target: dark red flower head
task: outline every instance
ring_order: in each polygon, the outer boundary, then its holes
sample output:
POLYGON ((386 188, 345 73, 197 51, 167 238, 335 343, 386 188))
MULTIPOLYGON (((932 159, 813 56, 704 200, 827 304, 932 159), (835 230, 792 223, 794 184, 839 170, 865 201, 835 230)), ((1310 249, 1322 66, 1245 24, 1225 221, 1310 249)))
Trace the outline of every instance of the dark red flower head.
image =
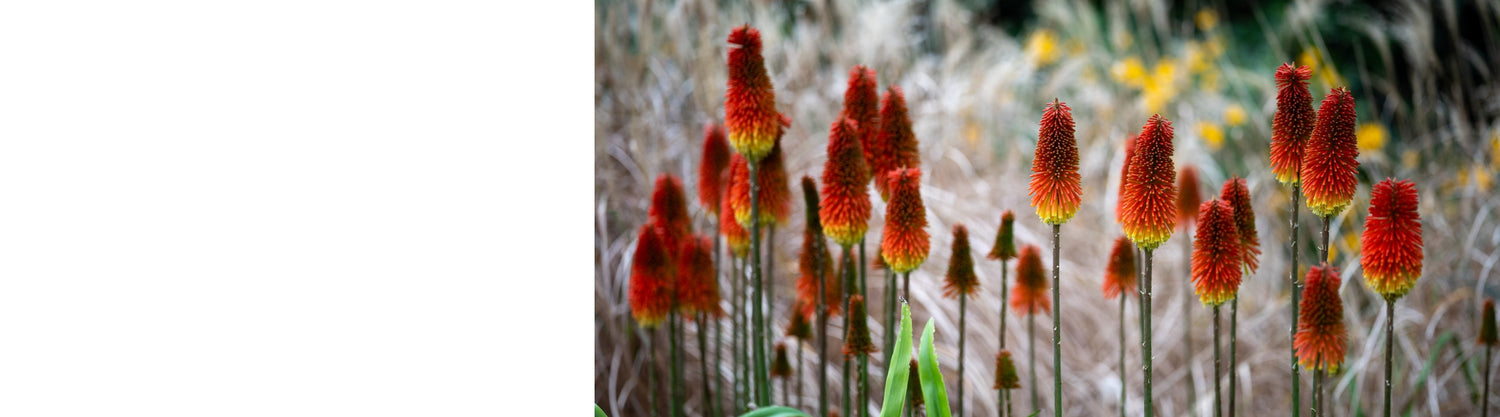
POLYGON ((781 117, 776 110, 773 88, 765 67, 759 31, 746 25, 734 29, 727 39, 731 45, 728 54, 728 82, 725 105, 725 117, 730 142, 736 151, 751 161, 758 162, 769 153, 779 134, 781 117))
POLYGON ((916 168, 918 164, 918 142, 912 127, 903 93, 900 87, 892 85, 883 96, 879 119, 881 128, 876 140, 865 151, 874 158, 871 168, 875 187, 880 194, 883 200, 889 200, 890 194, 889 178, 893 171, 904 168, 916 168))
POLYGON ((1002 214, 1001 219, 994 246, 987 256, 988 259, 996 260, 1007 261, 1016 257, 1016 248, 1014 242, 1014 216, 1013 212, 1009 210, 1005 210, 1002 214))
POLYGON ((850 310, 849 319, 849 325, 845 340, 843 351, 845 356, 866 355, 877 351, 870 336, 867 312, 864 297, 860 295, 852 295, 849 299, 850 310))
POLYGON ((1294 342, 1294 347, 1299 361, 1304 367, 1335 372, 1344 360, 1347 342, 1347 332, 1343 323, 1343 306, 1338 291, 1340 280, 1337 270, 1326 263, 1311 268, 1306 276, 1299 314, 1298 329, 1294 342))
POLYGON ((1153 115, 1144 126, 1137 139, 1135 155, 1131 159, 1130 172, 1126 179, 1123 220, 1123 230, 1143 250, 1153 250, 1170 237, 1177 216, 1176 207, 1176 190, 1173 182, 1175 174, 1172 159, 1173 147, 1171 122, 1158 115, 1153 115))
POLYGON ((1482 312, 1481 327, 1479 334, 1478 342, 1483 345, 1493 347, 1500 343, 1500 338, 1497 338, 1497 329, 1494 302, 1492 298, 1487 298, 1484 303, 1482 312))
POLYGON ((632 259, 629 298, 632 315, 642 326, 653 327, 666 317, 673 307, 673 265, 660 228, 649 224, 642 226, 638 236, 637 246, 632 259))
POLYGON ((1408 180, 1396 181, 1388 178, 1373 186, 1371 194, 1371 202, 1361 238, 1362 255, 1360 259, 1366 286, 1388 300, 1395 300, 1406 294, 1414 285, 1421 272, 1423 257, 1423 243, 1421 225, 1418 212, 1419 200, 1415 184, 1408 180))
POLYGON ((974 271, 973 260, 968 240, 968 233, 966 227, 961 224, 955 224, 953 231, 952 253, 949 266, 945 276, 944 292, 946 297, 957 298, 960 293, 970 296, 976 293, 979 287, 979 283, 974 271))
MULTIPOLYGON (((725 238, 732 255, 737 258, 743 258, 747 256, 750 242, 749 233, 744 227, 740 225, 735 217, 735 208, 733 198, 723 198, 722 207, 719 214, 720 218, 719 222, 720 232, 725 238)), ((736 182, 745 178, 743 176, 738 180, 733 175, 735 164, 731 164, 729 182, 726 186, 726 192, 736 187, 736 182)), ((737 153, 733 158, 744 161, 737 153)), ((741 169, 745 165, 738 165, 741 169)))
POLYGON ((1031 198, 1031 204, 1045 224, 1054 225, 1066 223, 1076 213, 1081 202, 1081 177, 1078 171, 1079 156, 1074 133, 1074 125, 1069 106, 1055 99, 1046 106, 1041 120, 1028 191, 1031 198))
POLYGON ((698 199, 700 203, 709 213, 718 214, 724 193, 730 155, 728 144, 726 140, 724 128, 716 123, 711 123, 705 127, 703 152, 699 167, 698 190, 698 199))
POLYGON ((844 119, 832 124, 827 152, 828 156, 822 175, 823 186, 819 213, 824 233, 841 246, 849 247, 859 243, 866 233, 873 206, 868 193, 865 162, 856 133, 854 120, 844 119))
POLYGON ((715 317, 721 314, 719 289, 712 252, 713 246, 705 237, 690 237, 684 240, 676 256, 676 287, 679 306, 688 314, 704 313, 715 317))
POLYGON ((791 377, 793 372, 792 367, 788 358, 786 346, 784 342, 777 342, 774 346, 774 357, 773 364, 769 372, 771 377, 786 379, 791 377))
POLYGON ((1048 283, 1038 248, 1034 245, 1027 244, 1021 248, 1017 268, 1017 278, 1015 289, 1011 294, 1010 306, 1018 314, 1024 315, 1042 313, 1051 313, 1051 302, 1047 295, 1048 283))
POLYGON ((1301 179, 1308 206, 1315 215, 1322 217, 1330 217, 1343 211, 1351 202, 1355 194, 1357 180, 1356 175, 1358 150, 1357 146, 1355 100, 1345 87, 1334 88, 1321 104, 1317 116, 1317 122, 1307 143, 1301 173, 1301 179))
POLYGON ((688 214, 685 197, 681 181, 671 174, 662 174, 657 178, 652 196, 648 214, 651 223, 661 228, 664 234, 666 248, 676 249, 691 232, 691 221, 688 214))
POLYGON ((1186 231, 1193 221, 1197 220, 1199 208, 1203 201, 1199 181, 1197 169, 1191 165, 1186 165, 1179 173, 1177 187, 1178 191, 1177 198, 1177 210, 1178 216, 1177 223, 1178 229, 1186 231))
MULTIPOLYGON (((759 210, 761 225, 784 224, 790 210, 790 192, 780 144, 778 141, 758 167, 756 176, 759 180, 759 210)), ((730 200, 735 212, 735 219, 743 226, 748 226, 750 222, 750 196, 749 171, 747 161, 740 157, 733 157, 731 161, 730 173, 731 177, 730 200)))
POLYGON ((1261 253, 1259 247, 1260 243, 1258 237, 1250 194, 1245 179, 1235 176, 1225 182, 1221 190, 1220 198, 1229 204, 1234 214, 1234 222, 1241 242, 1242 252, 1242 264, 1246 274, 1254 274, 1258 267, 1258 258, 1261 253))
POLYGON ((929 235, 925 229, 927 225, 925 208, 921 199, 919 182, 922 171, 915 168, 907 168, 892 172, 890 177, 891 197, 887 209, 881 244, 881 255, 895 273, 907 273, 917 268, 927 257, 929 250, 929 235))
POLYGON ((1305 66, 1294 68, 1291 63, 1286 63, 1277 69, 1275 76, 1277 85, 1279 89, 1277 97, 1277 110, 1273 118, 1273 128, 1270 152, 1272 170, 1278 180, 1285 185, 1295 185, 1300 183, 1299 176, 1306 143, 1314 128, 1315 117, 1311 103, 1312 97, 1308 89, 1307 82, 1311 74, 1311 69, 1305 66))
POLYGON ((1135 251, 1131 242, 1125 236, 1120 236, 1116 240, 1110 256, 1102 288, 1105 299, 1113 299, 1118 295, 1131 293, 1135 291, 1137 283, 1135 251))
POLYGON ((875 71, 862 65, 857 65, 849 70, 849 79, 844 98, 840 119, 849 119, 854 121, 863 155, 866 164, 873 165, 876 157, 871 147, 873 142, 877 140, 880 130, 879 117, 880 105, 875 71))
POLYGON ((804 238, 798 262, 799 274, 797 285, 800 302, 805 310, 803 314, 811 314, 815 312, 817 301, 816 297, 819 277, 823 277, 824 293, 823 306, 830 316, 839 314, 841 310, 842 293, 841 280, 833 275, 833 265, 834 261, 826 245, 821 244, 822 236, 809 229, 803 233, 804 238))
POLYGON ((795 338, 805 341, 810 341, 812 336, 811 325, 809 314, 815 307, 808 306, 799 298, 790 310, 790 318, 789 323, 785 331, 786 336, 795 338))
POLYGON ((1135 153, 1137 144, 1137 136, 1132 134, 1125 140, 1124 157, 1120 178, 1120 184, 1118 189, 1116 213, 1118 223, 1124 223, 1124 216, 1126 199, 1127 181, 1130 170, 1132 159, 1135 153))
POLYGON ((996 361, 996 367, 994 389, 1015 389, 1020 388, 1019 379, 1014 362, 1009 351, 1003 349, 997 354, 996 361))
POLYGON ((1207 306, 1217 306, 1235 298, 1238 289, 1242 280, 1242 264, 1243 254, 1237 228, 1234 222, 1234 213, 1229 204, 1221 200, 1215 199, 1201 204, 1199 209, 1200 223, 1196 233, 1191 262, 1192 277, 1196 294, 1200 297, 1200 301, 1207 306))

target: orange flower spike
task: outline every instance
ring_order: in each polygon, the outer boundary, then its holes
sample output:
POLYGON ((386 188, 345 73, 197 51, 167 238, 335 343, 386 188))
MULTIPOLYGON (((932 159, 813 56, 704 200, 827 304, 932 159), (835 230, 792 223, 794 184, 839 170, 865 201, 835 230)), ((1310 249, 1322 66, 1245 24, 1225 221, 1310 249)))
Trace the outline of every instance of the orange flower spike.
POLYGON ((805 341, 810 341, 812 337, 810 314, 815 307, 808 306, 799 298, 794 304, 792 309, 790 309, 791 315, 785 334, 790 337, 805 341))
MULTIPOLYGON (((727 194, 722 200, 722 207, 720 211, 720 233, 724 236, 733 256, 737 258, 745 258, 748 254, 750 239, 749 232, 741 225, 735 217, 737 203, 731 190, 737 187, 737 182, 745 180, 745 175, 737 177, 734 175, 738 172, 743 174, 746 169, 743 158, 736 154, 731 157, 731 163, 728 175, 729 181, 724 189, 727 194)), ((748 205, 748 200, 742 203, 748 205)))
POLYGON ((1408 180, 1396 181, 1388 178, 1372 187, 1369 211, 1361 238, 1362 251, 1360 261, 1366 286, 1386 299, 1394 301, 1407 293, 1414 285, 1422 270, 1423 252, 1422 228, 1418 213, 1419 199, 1415 184, 1408 180))
POLYGON ((1127 176, 1123 228, 1126 234, 1143 250, 1153 250, 1170 237, 1177 217, 1173 162, 1171 158, 1173 151, 1171 122, 1158 115, 1153 115, 1144 126, 1137 139, 1136 152, 1131 161, 1130 172, 1127 176))
POLYGON ((1014 215, 1012 211, 1007 210, 1002 213, 999 229, 996 236, 996 240, 991 252, 987 256, 988 259, 995 260, 1007 261, 1016 257, 1016 248, 1014 242, 1014 215))
POLYGON ((688 214, 685 196, 681 182, 677 177, 669 174, 662 174, 657 178, 651 198, 648 214, 651 224, 663 228, 666 247, 675 250, 691 232, 691 221, 688 214))
POLYGON ((994 389, 1016 389, 1020 388, 1019 379, 1014 362, 1008 350, 1001 350, 996 357, 996 363, 995 382, 994 389))
MULTIPOLYGON (((784 223, 790 211, 789 196, 790 192, 782 156, 780 143, 777 142, 770 153, 765 157, 757 171, 757 177, 760 181, 759 188, 760 220, 763 225, 784 223)), ((731 183, 729 198, 734 209, 735 219, 743 226, 748 226, 750 221, 750 191, 748 163, 743 157, 732 157, 730 169, 731 183)))
POLYGON ((944 296, 951 298, 958 298, 959 294, 972 296, 979 290, 979 283, 974 271, 973 259, 968 240, 968 233, 966 227, 961 224, 955 224, 953 231, 952 253, 949 265, 945 275, 944 296))
POLYGON ((864 297, 860 295, 851 295, 849 299, 850 310, 849 325, 845 339, 845 344, 842 351, 845 356, 866 355, 877 351, 870 336, 867 312, 864 297))
POLYGON ((799 276, 797 281, 798 297, 802 304, 805 314, 811 314, 815 312, 818 281, 820 274, 824 277, 824 307, 830 316, 841 314, 842 294, 841 280, 834 275, 834 259, 826 246, 815 246, 816 240, 821 238, 810 230, 803 234, 804 239, 798 262, 799 270, 799 276), (821 252, 814 250, 814 246, 821 248, 821 252))
POLYGON ((1124 151, 1124 159, 1122 166, 1118 191, 1116 212, 1117 222, 1124 224, 1124 216, 1126 199, 1127 181, 1130 170, 1132 159, 1136 151, 1137 143, 1137 138, 1134 134, 1126 139, 1124 151))
POLYGON ((1178 229, 1186 231, 1197 219, 1200 206, 1203 203, 1197 168, 1187 164, 1179 173, 1177 186, 1178 190, 1177 199, 1177 210, 1178 216, 1177 223, 1178 229))
POLYGON ((1311 68, 1304 66, 1294 68, 1291 63, 1284 63, 1275 73, 1276 83, 1278 87, 1277 110, 1273 118, 1273 127, 1270 154, 1272 169, 1278 181, 1285 185, 1296 185, 1300 183, 1299 174, 1302 164, 1307 141, 1314 129, 1315 114, 1311 105, 1312 97, 1308 89, 1307 82, 1311 75, 1311 68))
POLYGON ((1481 329, 1479 333, 1478 343, 1487 346, 1493 347, 1500 343, 1500 338, 1497 338, 1497 333, 1495 309, 1493 298, 1487 298, 1484 303, 1482 311, 1481 325, 1481 329))
POLYGON ((1017 280, 1010 301, 1011 308, 1018 314, 1024 315, 1029 314, 1046 313, 1050 314, 1051 308, 1051 302, 1048 292, 1049 285, 1038 248, 1034 245, 1023 245, 1019 253, 1019 261, 1017 265, 1017 280))
POLYGON ((705 127, 703 152, 699 167, 698 190, 698 199, 700 203, 709 213, 718 214, 726 185, 730 153, 723 126, 713 123, 705 127))
POLYGON ((1199 209, 1201 224, 1197 227, 1191 262, 1192 280, 1201 302, 1207 306, 1217 306, 1235 298, 1242 279, 1242 265, 1243 253, 1232 209, 1228 203, 1215 199, 1201 204, 1199 209))
POLYGON ((1077 211, 1081 202, 1081 178, 1078 172, 1079 157, 1074 132, 1074 125, 1069 106, 1055 99, 1053 103, 1046 105, 1040 124, 1039 132, 1028 190, 1032 205, 1043 222, 1050 225, 1060 225, 1071 219, 1077 211))
POLYGON ((1337 270, 1326 263, 1310 268, 1305 280, 1305 285, 1302 296, 1298 331, 1295 337, 1294 346, 1300 363, 1305 367, 1335 372, 1344 360, 1347 343, 1347 332, 1343 323, 1343 307, 1338 291, 1340 280, 1337 270))
POLYGON ((637 246, 632 258, 629 292, 629 302, 632 314, 636 321, 646 327, 653 327, 665 318, 673 306, 672 275, 672 261, 660 229, 649 224, 642 226, 638 236, 637 246))
POLYGON ((828 158, 824 166, 822 177, 823 186, 819 212, 824 233, 841 246, 849 247, 858 244, 866 233, 872 209, 866 178, 866 168, 853 120, 843 119, 832 124, 827 151, 828 158))
MULTIPOLYGON (((880 100, 877 90, 876 72, 862 65, 857 65, 850 69, 848 83, 844 98, 840 119, 850 119, 854 121, 858 139, 861 145, 861 152, 867 165, 873 165, 876 158, 873 147, 880 131, 880 100)), ((865 182, 869 181, 869 173, 866 172, 865 182)))
POLYGON ((914 167, 893 171, 890 176, 891 198, 887 207, 886 220, 881 243, 881 254, 894 273, 907 273, 915 269, 926 260, 930 248, 929 235, 925 229, 927 225, 925 209, 921 199, 919 180, 922 172, 914 167))
POLYGON ((693 314, 701 312, 717 317, 722 313, 719 305, 720 296, 712 252, 712 243, 701 237, 690 237, 683 242, 677 256, 676 271, 676 284, 679 306, 686 313, 693 314))
POLYGON ((1105 299, 1110 300, 1121 294, 1127 294, 1135 292, 1137 283, 1135 250, 1128 238, 1122 236, 1117 238, 1110 255, 1102 288, 1105 299))
POLYGON ((1242 258, 1245 273, 1253 275, 1258 268, 1258 258, 1261 253, 1259 248, 1260 244, 1255 224, 1254 212, 1250 195, 1245 179, 1236 176, 1226 181, 1221 189, 1220 198, 1229 204, 1234 214, 1234 221, 1241 243, 1243 257, 1242 258))
POLYGON ((866 152, 875 157, 872 167, 872 176, 876 190, 880 193, 882 200, 889 201, 892 188, 888 184, 893 171, 903 168, 916 168, 919 162, 918 155, 918 142, 912 127, 912 123, 908 115, 906 102, 901 87, 892 85, 883 96, 879 120, 881 127, 879 134, 866 152))
POLYGON ((1340 213, 1350 204, 1356 191, 1357 151, 1355 100, 1346 88, 1340 87, 1333 90, 1321 104, 1317 114, 1317 123, 1307 143, 1301 174, 1304 192, 1307 197, 1307 205, 1314 214, 1320 217, 1329 217, 1340 213))
POLYGON ((729 141, 735 150, 750 161, 758 162, 769 154, 780 130, 780 117, 775 108, 774 91, 764 63, 760 32, 747 24, 733 29, 728 39, 731 46, 728 52, 728 85, 725 98, 725 119, 729 134, 729 141))

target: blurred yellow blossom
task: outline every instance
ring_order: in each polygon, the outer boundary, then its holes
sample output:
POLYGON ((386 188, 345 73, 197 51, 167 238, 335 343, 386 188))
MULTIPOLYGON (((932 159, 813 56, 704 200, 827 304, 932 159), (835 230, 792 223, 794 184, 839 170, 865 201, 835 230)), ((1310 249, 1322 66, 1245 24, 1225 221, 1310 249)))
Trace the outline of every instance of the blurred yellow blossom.
POLYGON ((1200 89, 1209 92, 1217 92, 1220 88, 1220 79, 1218 71, 1210 71, 1208 72, 1204 72, 1199 78, 1200 89))
POLYGON ((1083 55, 1086 51, 1086 45, 1078 39, 1070 39, 1066 44, 1066 48, 1069 56, 1078 56, 1083 55))
POLYGON ((1196 129, 1198 134, 1211 149, 1216 150, 1220 149, 1223 145, 1224 137, 1224 133, 1221 127, 1214 123, 1203 121, 1196 123, 1196 129))
POLYGON ((1223 55, 1224 51, 1223 38, 1217 34, 1209 37, 1205 43, 1204 42, 1205 49, 1212 58, 1217 58, 1223 55))
POLYGON ((1223 111, 1223 119, 1226 124, 1231 127, 1239 126, 1245 123, 1247 117, 1246 112, 1243 107, 1236 103, 1232 103, 1223 111))
POLYGON ((1189 41, 1186 46, 1185 61, 1191 74, 1200 74, 1212 68, 1212 59, 1199 43, 1189 41))
POLYGON ((1401 159, 1401 165, 1403 168, 1408 170, 1416 168, 1420 160, 1420 155, 1417 151, 1408 149, 1402 152, 1401 159))
POLYGON ((1195 15, 1194 19, 1198 29, 1204 31, 1208 31, 1216 27, 1218 18, 1217 17, 1216 12, 1211 9, 1200 9, 1195 15))
POLYGON ((1366 123, 1361 125, 1356 129, 1357 146, 1360 151, 1370 151, 1383 149, 1388 134, 1382 124, 1376 123, 1366 123))
POLYGON ((1137 88, 1143 87, 1146 81, 1146 74, 1143 63, 1138 57, 1130 56, 1121 61, 1115 62, 1111 68, 1111 77, 1117 82, 1129 86, 1137 88))
POLYGON ((1315 77, 1322 81, 1327 86, 1331 88, 1345 85, 1343 78, 1329 65, 1326 69, 1323 64, 1321 51, 1316 48, 1310 48, 1302 51, 1297 59, 1298 64, 1305 65, 1309 67, 1315 77))
POLYGON ((1031 33, 1028 37, 1025 48, 1026 52, 1036 65, 1041 66, 1047 65, 1057 60, 1060 54, 1057 43, 1057 37, 1052 30, 1045 28, 1041 28, 1031 33))
POLYGON ((1177 63, 1171 59, 1163 59, 1156 64, 1151 74, 1147 79, 1143 88, 1143 103, 1148 113, 1159 113, 1177 93, 1176 84, 1177 63))

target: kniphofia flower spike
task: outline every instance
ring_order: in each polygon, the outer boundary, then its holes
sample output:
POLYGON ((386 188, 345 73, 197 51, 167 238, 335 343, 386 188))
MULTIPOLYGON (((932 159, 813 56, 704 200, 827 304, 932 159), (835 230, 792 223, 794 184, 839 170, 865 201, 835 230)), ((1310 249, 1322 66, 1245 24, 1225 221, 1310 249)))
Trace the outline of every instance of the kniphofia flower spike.
POLYGON ((1069 106, 1055 99, 1045 109, 1041 120, 1028 191, 1031 198, 1031 204, 1045 224, 1054 225, 1066 223, 1077 211, 1081 202, 1081 178, 1078 172, 1078 151, 1074 133, 1074 125, 1069 106))
POLYGON ((944 296, 957 299, 960 293, 971 297, 978 291, 979 283, 974 271, 973 259, 968 240, 968 233, 966 227, 961 224, 955 224, 953 230, 952 252, 949 265, 945 275, 944 286, 944 296))
POLYGON ((1418 213, 1419 199, 1415 185, 1410 180, 1396 181, 1388 178, 1373 186, 1370 206, 1361 238, 1362 251, 1360 260, 1366 286, 1388 300, 1395 300, 1406 294, 1414 285, 1422 270, 1423 252, 1422 229, 1418 213))
POLYGON ((661 229, 650 224, 642 226, 638 236, 636 249, 632 258, 629 298, 632 315, 642 326, 653 327, 664 319, 673 307, 672 271, 673 265, 661 229))
POLYGON ((1009 301, 1012 309, 1018 314, 1023 315, 1042 313, 1051 313, 1051 301, 1047 294, 1049 285, 1038 248, 1034 245, 1023 245, 1019 253, 1019 261, 1017 265, 1017 280, 1009 301))
POLYGON ((901 87, 892 85, 883 96, 879 120, 881 127, 879 134, 866 152, 875 158, 871 167, 873 180, 876 189, 884 200, 890 200, 890 176, 896 171, 903 168, 918 168, 918 141, 913 130, 911 121, 908 115, 906 102, 901 87))
POLYGON ((929 236, 926 227, 925 208, 921 199, 919 182, 921 174, 920 169, 908 168, 890 172, 891 198, 887 207, 881 245, 881 255, 894 273, 906 273, 916 269, 927 257, 930 248, 929 236))
POLYGON ((861 151, 854 121, 845 119, 834 122, 831 127, 827 150, 828 158, 824 165, 819 213, 824 233, 841 246, 849 247, 859 243, 865 235, 872 209, 872 205, 868 192, 865 161, 861 151))
POLYGON ((731 44, 728 54, 728 84, 725 100, 725 119, 729 134, 729 141, 735 150, 750 161, 758 162, 770 153, 779 133, 781 118, 776 110, 773 88, 765 67, 759 30, 746 25, 733 29, 727 41, 731 44))
POLYGON ((698 199, 700 203, 709 213, 718 214, 725 191, 730 157, 730 153, 723 126, 713 123, 705 127, 703 152, 699 167, 698 190, 698 199))
POLYGON ((1270 149, 1270 157, 1272 169, 1278 181, 1285 185, 1295 185, 1300 183, 1299 174, 1303 160, 1306 143, 1314 128, 1315 118, 1311 103, 1312 97, 1308 89, 1307 82, 1311 74, 1311 69, 1305 66, 1293 67, 1291 63, 1286 63, 1277 69, 1275 76, 1278 88, 1277 101, 1277 110, 1273 118, 1273 128, 1270 149))
POLYGON ((1102 289, 1105 299, 1114 299, 1117 295, 1134 293, 1137 284, 1135 250, 1128 238, 1121 236, 1116 239, 1110 254, 1102 289))
POLYGON ((1017 256, 1016 248, 1014 242, 1014 216, 1013 212, 1009 210, 1005 210, 1002 214, 994 245, 987 256, 988 259, 995 260, 1007 261, 1017 256))
POLYGON ((1234 214, 1234 221, 1241 242, 1243 266, 1246 274, 1254 274, 1258 267, 1258 258, 1260 254, 1258 234, 1256 229, 1252 204, 1249 191, 1245 179, 1236 176, 1226 181, 1221 189, 1220 198, 1229 204, 1234 214))
POLYGON ((1235 298, 1237 291, 1242 279, 1242 263, 1243 255, 1233 212, 1229 204, 1221 200, 1215 199, 1201 204, 1199 209, 1200 223, 1197 229, 1191 262, 1192 278, 1195 288, 1195 292, 1205 306, 1217 306, 1235 298))
POLYGON ((1307 143, 1301 173, 1303 189, 1307 197, 1307 205, 1314 214, 1320 217, 1329 217, 1340 213, 1350 204, 1355 194, 1357 180, 1356 176, 1358 151, 1357 147, 1355 101, 1346 88, 1336 88, 1324 99, 1318 111, 1316 125, 1307 143))
POLYGON ((1338 291, 1340 280, 1337 270, 1326 263, 1310 268, 1305 280, 1305 286, 1302 297, 1299 321, 1299 328, 1294 341, 1294 345, 1300 363, 1305 367, 1336 372, 1346 356, 1347 332, 1343 323, 1343 307, 1338 291))
POLYGON ((1170 121, 1154 114, 1143 127, 1137 138, 1136 152, 1131 161, 1130 173, 1127 177, 1123 228, 1126 234, 1143 250, 1153 250, 1170 237, 1177 216, 1176 207, 1176 190, 1174 184, 1175 171, 1173 165, 1172 127, 1170 121))

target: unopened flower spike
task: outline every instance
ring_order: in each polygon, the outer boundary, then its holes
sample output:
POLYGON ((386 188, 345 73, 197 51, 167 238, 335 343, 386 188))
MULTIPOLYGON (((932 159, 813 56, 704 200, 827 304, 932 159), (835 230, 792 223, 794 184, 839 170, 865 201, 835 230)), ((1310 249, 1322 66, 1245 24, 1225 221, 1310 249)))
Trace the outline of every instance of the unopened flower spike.
POLYGON ((1107 265, 1105 277, 1102 287, 1102 291, 1105 299, 1112 299, 1122 294, 1134 294, 1137 284, 1137 277, 1135 253, 1134 247, 1127 237, 1121 236, 1116 239, 1107 265))
POLYGON ((792 377, 792 367, 788 358, 786 346, 784 342, 777 342, 774 346, 774 358, 772 366, 770 370, 770 376, 783 379, 792 377))
POLYGON ((1123 226, 1125 233, 1143 250, 1153 250, 1170 237, 1177 217, 1176 206, 1176 189, 1174 185, 1175 172, 1172 159, 1173 150, 1171 122, 1158 115, 1153 115, 1143 127, 1137 138, 1135 154, 1132 158, 1126 185, 1125 208, 1123 226))
POLYGON ((1311 103, 1312 97, 1308 89, 1307 82, 1311 75, 1311 69, 1305 66, 1293 67, 1291 63, 1286 63, 1277 69, 1275 76, 1278 88, 1277 101, 1277 109, 1272 122, 1273 128, 1270 149, 1270 155, 1272 170, 1278 181, 1285 185, 1299 185, 1299 173, 1303 159, 1306 143, 1314 128, 1315 118, 1311 103))
POLYGON ((1388 178, 1375 185, 1371 192, 1371 202, 1361 238, 1361 254, 1360 261, 1366 286, 1388 300, 1395 300, 1405 295, 1414 285, 1422 270, 1423 254, 1422 228, 1418 211, 1419 199, 1415 184, 1409 180, 1397 181, 1388 178))
POLYGON ((664 319, 673 307, 672 274, 673 265, 660 228, 648 224, 642 226, 638 236, 637 246, 632 259, 629 292, 629 302, 632 314, 636 321, 646 327, 653 327, 664 319))
MULTIPOLYGON (((880 121, 880 99, 877 89, 876 74, 874 70, 862 65, 857 65, 849 70, 849 79, 843 101, 843 106, 839 119, 851 119, 855 124, 864 160, 867 165, 874 165, 876 158, 874 144, 878 137, 881 130, 880 121)), ((865 181, 869 182, 869 175, 867 171, 865 181)))
POLYGON ((841 246, 848 247, 858 244, 865 236, 872 209, 872 205, 868 192, 864 157, 861 152, 854 121, 845 119, 833 123, 830 129, 830 136, 827 148, 828 159, 824 165, 819 213, 824 233, 841 246))
POLYGON ((1039 250, 1036 246, 1027 244, 1020 249, 1017 267, 1017 280, 1009 301, 1012 309, 1018 314, 1027 315, 1042 313, 1051 313, 1051 301, 1048 295, 1049 284, 1041 258, 1039 250))
POLYGON ((951 298, 957 298, 960 293, 972 296, 978 291, 979 283, 975 274, 971 251, 968 241, 968 235, 966 227, 961 224, 956 224, 953 229, 953 235, 952 252, 948 269, 945 275, 944 286, 944 296, 951 298))
POLYGON ((1177 186, 1178 193, 1177 198, 1177 228, 1185 231, 1197 220, 1200 206, 1203 202, 1197 169, 1191 165, 1185 165, 1179 174, 1177 186))
POLYGON ((770 153, 779 132, 781 119, 776 109, 773 88, 764 63, 760 33, 757 29, 745 25, 733 29, 727 40, 731 44, 728 54, 728 83, 725 100, 725 119, 729 134, 729 140, 734 149, 750 161, 758 162, 770 153))
POLYGON ((1484 303, 1482 312, 1481 327, 1479 334, 1478 342, 1482 345, 1493 347, 1500 343, 1500 338, 1497 338, 1496 316, 1494 302, 1492 298, 1487 298, 1484 303))
POLYGON ((915 269, 926 260, 930 247, 925 208, 920 195, 920 182, 921 171, 913 167, 892 172, 890 177, 891 197, 887 209, 881 244, 881 254, 894 273, 907 273, 915 269))
POLYGON ((803 314, 813 314, 816 309, 818 281, 819 277, 823 277, 824 295, 823 305, 830 316, 840 314, 842 310, 842 282, 834 274, 834 260, 826 245, 817 245, 817 240, 820 236, 810 230, 804 232, 802 248, 798 259, 799 275, 797 282, 799 298, 802 302, 803 314))
POLYGON ((1234 220, 1234 214, 1228 203, 1217 199, 1201 203, 1199 210, 1200 223, 1197 229, 1191 262, 1192 279, 1196 292, 1204 306, 1218 306, 1235 298, 1242 279, 1242 254, 1241 243, 1234 220))
POLYGON ((875 158, 871 170, 874 184, 882 199, 888 201, 891 197, 890 176, 901 168, 918 168, 918 141, 913 130, 904 95, 900 87, 894 85, 889 87, 883 96, 879 119, 881 130, 867 152, 875 158))
POLYGON ((723 126, 715 123, 711 123, 705 127, 702 157, 699 167, 698 184, 698 201, 710 213, 718 215, 725 191, 730 157, 730 152, 723 126))
POLYGON ((1234 214, 1234 222, 1241 242, 1242 254, 1242 263, 1245 273, 1253 275, 1258 268, 1258 258, 1261 253, 1259 248, 1260 244, 1255 224, 1254 212, 1250 195, 1245 179, 1236 176, 1226 181, 1221 189, 1220 198, 1229 204, 1234 214))
POLYGON ((662 174, 656 180, 648 213, 651 223, 662 229, 665 239, 664 244, 670 250, 674 250, 691 234, 691 222, 687 209, 686 199, 681 181, 675 176, 668 174, 662 174))
POLYGON ((1001 350, 996 357, 996 368, 994 389, 1016 389, 1020 388, 1019 379, 1011 353, 1007 350, 1001 350))
POLYGON ((1074 123, 1068 105, 1056 100, 1047 105, 1042 116, 1028 190, 1032 205, 1043 222, 1050 225, 1057 225, 1065 223, 1072 218, 1077 211, 1081 202, 1081 177, 1078 171, 1079 156, 1074 133, 1074 123))
POLYGON ((995 260, 1007 261, 1017 256, 1016 248, 1014 242, 1014 216, 1013 212, 1009 210, 1005 210, 1002 214, 994 245, 987 256, 988 259, 995 260))
POLYGON ((786 336, 795 338, 804 341, 812 341, 811 319, 808 317, 816 307, 808 306, 805 301, 799 298, 794 304, 791 310, 791 316, 788 325, 785 330, 786 336))
POLYGON ((1336 88, 1324 99, 1318 111, 1316 124, 1307 144, 1301 171, 1302 186, 1307 198, 1307 205, 1315 215, 1326 218, 1339 214, 1351 203, 1356 191, 1358 160, 1357 139, 1355 133, 1356 125, 1355 100, 1345 87, 1336 88))
POLYGON ((878 351, 871 340, 868 322, 868 317, 864 297, 856 294, 849 297, 850 310, 849 315, 849 327, 847 332, 843 349, 843 354, 847 356, 866 355, 878 351))
POLYGON ((1302 296, 1298 331, 1293 343, 1300 363, 1305 367, 1333 372, 1337 372, 1345 357, 1347 342, 1347 331, 1343 323, 1343 306, 1338 291, 1340 280, 1337 270, 1326 263, 1310 268, 1305 279, 1305 285, 1302 296))
POLYGON ((704 237, 690 237, 683 242, 678 252, 676 267, 676 287, 679 306, 690 315, 701 312, 716 317, 722 314, 720 306, 720 295, 712 251, 713 244, 704 237))

